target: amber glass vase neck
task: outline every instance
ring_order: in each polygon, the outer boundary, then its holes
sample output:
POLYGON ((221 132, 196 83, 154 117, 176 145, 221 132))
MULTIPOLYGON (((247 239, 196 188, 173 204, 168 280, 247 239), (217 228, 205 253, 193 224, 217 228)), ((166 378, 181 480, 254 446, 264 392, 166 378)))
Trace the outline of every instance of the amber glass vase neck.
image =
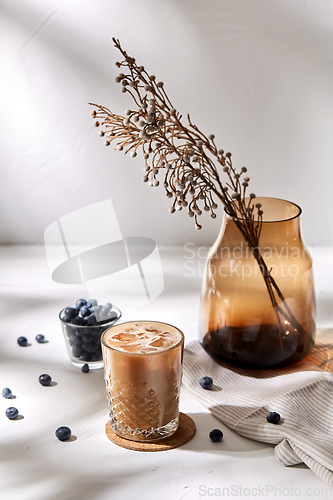
MULTIPOLYGON (((255 202, 260 204, 263 211, 260 236, 258 244, 259 248, 263 248, 264 246, 273 244, 279 247, 284 246, 303 244, 301 238, 301 217, 302 209, 297 205, 287 201, 274 198, 262 198, 255 198, 255 202)), ((251 224, 251 222, 245 220, 240 217, 231 216, 225 208, 225 212, 220 233, 215 245, 220 243, 222 238, 228 242, 235 241, 246 243, 238 227, 239 224, 251 224)), ((258 224, 254 220, 253 225, 258 224)))

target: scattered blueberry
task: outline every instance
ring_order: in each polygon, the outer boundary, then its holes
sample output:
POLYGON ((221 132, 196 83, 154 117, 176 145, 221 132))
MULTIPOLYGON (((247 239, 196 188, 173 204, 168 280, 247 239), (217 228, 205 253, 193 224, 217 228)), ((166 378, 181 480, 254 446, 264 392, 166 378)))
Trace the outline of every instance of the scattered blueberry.
POLYGON ((82 367, 81 370, 83 373, 87 373, 89 370, 89 366, 86 362, 82 367))
POLYGON ((85 320, 83 318, 79 316, 75 316, 72 320, 71 323, 75 325, 81 325, 81 326, 85 324, 85 320))
POLYGON ((15 419, 18 415, 18 410, 14 407, 11 407, 7 408, 5 413, 8 418, 8 419, 12 420, 15 419))
POLYGON ((201 378, 199 384, 200 382, 201 387, 207 390, 209 390, 211 389, 213 385, 213 381, 211 377, 207 376, 205 376, 201 378))
POLYGON ((64 321, 69 322, 76 316, 78 315, 78 309, 76 309, 72 307, 67 307, 64 312, 64 321))
POLYGON ((91 299, 86 303, 88 304, 86 304, 88 308, 92 308, 93 306, 97 306, 98 303, 96 299, 91 299))
POLYGON ((220 442, 222 440, 223 436, 223 432, 219 429, 213 429, 209 434, 209 438, 214 442, 220 442))
POLYGON ((10 389, 6 387, 6 388, 3 389, 2 392, 3 397, 8 399, 9 398, 12 396, 12 391, 10 389))
POLYGON ((76 307, 79 309, 83 306, 87 304, 87 301, 84 299, 79 299, 76 303, 76 307))
POLYGON ((274 424, 278 424, 278 423, 280 420, 280 415, 276 412, 269 412, 266 416, 266 420, 270 423, 274 424))
POLYGON ((23 337, 19 337, 17 340, 17 343, 21 346, 27 346, 28 342, 27 338, 22 336, 23 337))
POLYGON ((57 428, 55 432, 55 436, 61 441, 65 441, 69 439, 71 435, 71 430, 69 427, 65 426, 60 426, 62 427, 57 428))
POLYGON ((45 341, 45 336, 42 334, 38 334, 35 339, 37 339, 35 340, 39 343, 44 343, 45 341))
POLYGON ((39 381, 41 385, 45 386, 49 386, 51 382, 52 379, 51 378, 48 374, 43 374, 39 376, 39 381))

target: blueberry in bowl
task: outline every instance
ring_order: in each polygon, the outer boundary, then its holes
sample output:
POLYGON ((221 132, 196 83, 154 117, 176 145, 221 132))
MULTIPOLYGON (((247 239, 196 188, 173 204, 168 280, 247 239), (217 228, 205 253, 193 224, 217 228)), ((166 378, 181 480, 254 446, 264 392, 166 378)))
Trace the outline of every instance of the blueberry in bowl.
POLYGON ((119 308, 109 303, 99 305, 96 299, 90 299, 87 301, 84 299, 78 299, 74 305, 70 305, 63 308, 59 315, 66 346, 72 364, 80 369, 87 363, 90 369, 95 369, 103 367, 102 355, 100 347, 100 338, 103 332, 119 320, 122 314, 119 308))

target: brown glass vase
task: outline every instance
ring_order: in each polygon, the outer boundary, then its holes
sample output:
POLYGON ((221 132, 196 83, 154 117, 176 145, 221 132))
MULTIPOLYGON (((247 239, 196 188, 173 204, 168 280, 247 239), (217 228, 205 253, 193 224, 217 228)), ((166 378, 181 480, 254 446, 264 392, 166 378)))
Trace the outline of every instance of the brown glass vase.
POLYGON ((225 211, 221 232, 208 254, 203 281, 201 304, 200 332, 203 348, 216 360, 236 366, 257 369, 280 367, 298 362, 310 351, 314 343, 315 329, 315 300, 312 271, 312 260, 302 241, 300 229, 301 207, 284 200, 272 198, 258 198, 254 201, 261 202, 263 213, 258 246, 254 247, 246 239, 241 227, 252 222, 232 217, 225 211))

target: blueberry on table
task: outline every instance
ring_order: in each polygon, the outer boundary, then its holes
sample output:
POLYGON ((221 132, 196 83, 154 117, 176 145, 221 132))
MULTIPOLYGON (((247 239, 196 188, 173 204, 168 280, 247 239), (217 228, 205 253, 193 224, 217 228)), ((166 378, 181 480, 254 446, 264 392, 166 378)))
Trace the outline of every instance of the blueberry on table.
POLYGON ((61 441, 65 441, 69 439, 71 435, 71 430, 69 427, 65 426, 60 426, 62 427, 57 428, 55 432, 55 436, 61 441))
POLYGON ((23 337, 19 337, 17 340, 17 343, 21 346, 27 346, 28 342, 27 338, 22 336, 23 337))
POLYGON ((41 385, 45 386, 49 386, 51 382, 52 379, 51 379, 50 375, 46 374, 43 374, 39 376, 39 381, 41 385))
POLYGON ((213 385, 213 381, 211 377, 207 376, 205 376, 201 378, 199 382, 202 388, 207 389, 205 390, 209 390, 211 389, 213 385))
POLYGON ((83 305, 84 307, 87 303, 88 302, 84 299, 80 299, 76 302, 76 306, 79 310, 83 305))
POLYGON ((76 316, 78 315, 78 309, 76 309, 71 307, 67 307, 64 312, 64 321, 69 322, 76 316))
POLYGON ((87 373, 89 370, 89 366, 86 362, 82 367, 81 370, 83 373, 87 373))
POLYGON ((86 304, 88 308, 92 308, 93 306, 97 306, 98 303, 96 299, 91 299, 86 303, 88 304, 86 304))
POLYGON ((45 336, 42 334, 37 334, 35 338, 38 343, 44 343, 45 341, 45 336))
POLYGON ((276 412, 270 412, 266 415, 266 419, 269 423, 276 424, 280 421, 280 415, 276 412))
POLYGON ((18 415, 18 410, 14 407, 10 407, 8 408, 7 408, 5 413, 8 419, 12 420, 16 418, 18 415))
POLYGON ((12 391, 10 389, 6 387, 6 389, 5 387, 2 391, 2 396, 5 398, 10 398, 12 395, 12 391))
POLYGON ((72 320, 71 323, 75 325, 85 325, 86 322, 85 322, 84 318, 79 316, 75 316, 72 320))
POLYGON ((213 429, 209 434, 209 438, 214 442, 220 442, 222 440, 223 436, 223 432, 219 429, 213 429))

